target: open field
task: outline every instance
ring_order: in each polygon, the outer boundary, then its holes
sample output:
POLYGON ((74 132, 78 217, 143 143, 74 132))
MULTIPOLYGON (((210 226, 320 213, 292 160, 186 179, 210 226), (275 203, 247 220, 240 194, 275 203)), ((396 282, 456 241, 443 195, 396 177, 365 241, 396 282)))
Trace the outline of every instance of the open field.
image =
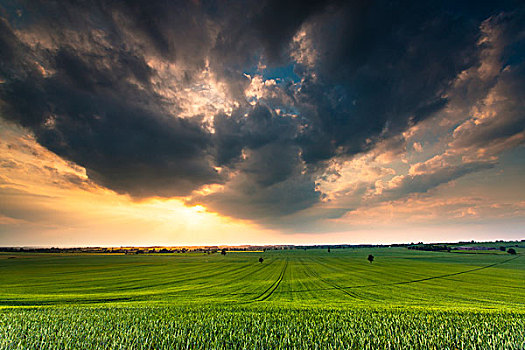
POLYGON ((522 256, 413 251, 401 248, 375 248, 369 249, 312 250, 297 250, 216 254, 134 255, 0 254, 0 348, 131 348, 266 348, 285 347, 352 348, 496 348, 523 349, 525 345, 525 260, 522 256), (372 264, 366 260, 368 253, 376 257, 372 264), (262 255, 264 263, 257 262, 262 255))

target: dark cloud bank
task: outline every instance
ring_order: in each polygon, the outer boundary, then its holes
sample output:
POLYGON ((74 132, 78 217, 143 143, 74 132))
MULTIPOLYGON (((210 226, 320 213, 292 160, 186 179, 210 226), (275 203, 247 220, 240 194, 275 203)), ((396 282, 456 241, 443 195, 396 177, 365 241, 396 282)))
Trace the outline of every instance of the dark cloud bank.
MULTIPOLYGON (((58 155, 85 167, 91 179, 101 185, 136 198, 186 196, 206 184, 226 184, 224 191, 205 196, 193 196, 191 203, 203 203, 211 209, 231 216, 267 221, 314 206, 322 198, 314 183, 333 157, 349 157, 371 149, 380 141, 395 137, 411 126, 442 110, 448 103, 447 91, 460 72, 480 64, 480 25, 490 17, 503 16, 508 43, 502 59, 514 68, 514 80, 523 82, 524 9, 520 2, 344 1, 272 1, 204 2, 151 1, 30 1, 11 2, 0 10, 0 96, 2 117, 30 129, 39 143, 58 155), (219 113, 213 118, 213 133, 202 117, 179 118, 177 103, 158 93, 157 78, 160 73, 147 62, 152 59, 176 64, 184 74, 174 84, 181 89, 189 87, 207 65, 214 76, 227 85, 229 95, 240 106, 230 114, 219 113), (275 87, 272 96, 262 98, 253 106, 247 103, 244 92, 249 82, 243 73, 252 70, 260 61, 270 67, 291 67, 298 80, 284 79, 275 87), (316 60, 310 65, 295 59, 293 37, 301 30, 307 31, 309 44, 316 52, 316 60), (289 111, 278 114, 275 109, 289 111)), ((511 136, 524 129, 521 115, 499 132, 511 136)), ((420 179, 414 191, 423 192, 427 187, 420 179)), ((413 192, 407 182, 402 191, 413 192)))

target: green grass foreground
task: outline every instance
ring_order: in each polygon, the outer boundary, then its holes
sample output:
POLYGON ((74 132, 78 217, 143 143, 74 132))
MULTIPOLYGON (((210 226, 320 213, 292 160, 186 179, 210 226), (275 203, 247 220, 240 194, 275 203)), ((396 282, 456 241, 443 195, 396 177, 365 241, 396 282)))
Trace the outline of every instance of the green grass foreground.
POLYGON ((171 349, 175 348, 206 349, 271 349, 280 348, 357 349, 525 349, 525 258, 520 256, 413 251, 401 248, 377 248, 371 249, 311 250, 274 251, 262 253, 228 253, 225 257, 219 254, 127 255, 0 254, 0 349, 89 349, 171 349), (366 260, 368 254, 376 256, 372 264, 366 260), (262 255, 264 263, 257 262, 262 255))

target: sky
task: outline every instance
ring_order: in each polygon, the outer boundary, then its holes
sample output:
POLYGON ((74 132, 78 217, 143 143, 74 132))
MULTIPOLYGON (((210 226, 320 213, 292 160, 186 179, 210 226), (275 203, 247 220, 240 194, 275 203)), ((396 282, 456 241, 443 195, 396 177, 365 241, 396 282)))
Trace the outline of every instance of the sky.
POLYGON ((4 0, 0 2, 0 246, 69 246, 382 243, 525 239, 525 4, 521 1, 300 1, 289 0, 235 1, 140 1, 4 0))

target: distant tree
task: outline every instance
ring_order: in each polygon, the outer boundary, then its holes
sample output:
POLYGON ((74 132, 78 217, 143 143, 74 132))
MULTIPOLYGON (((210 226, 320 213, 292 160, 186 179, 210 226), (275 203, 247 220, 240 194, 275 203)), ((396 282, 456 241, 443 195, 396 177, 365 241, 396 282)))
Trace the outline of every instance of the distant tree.
POLYGON ((222 256, 223 255, 226 255, 226 248, 223 248, 221 251, 222 256))
POLYGON ((511 248, 510 247, 507 251, 507 253, 512 254, 510 255, 515 255, 516 253, 515 249, 511 248))
POLYGON ((329 246, 327 250, 329 254, 331 251, 329 246))
POLYGON ((504 251, 502 252, 506 251, 506 247, 502 246, 499 247, 500 251, 504 251))
POLYGON ((265 260, 261 257, 259 259, 260 264, 261 263, 265 260))
POLYGON ((374 256, 370 254, 371 255, 368 255, 367 259, 371 264, 373 262, 374 258, 374 256))

